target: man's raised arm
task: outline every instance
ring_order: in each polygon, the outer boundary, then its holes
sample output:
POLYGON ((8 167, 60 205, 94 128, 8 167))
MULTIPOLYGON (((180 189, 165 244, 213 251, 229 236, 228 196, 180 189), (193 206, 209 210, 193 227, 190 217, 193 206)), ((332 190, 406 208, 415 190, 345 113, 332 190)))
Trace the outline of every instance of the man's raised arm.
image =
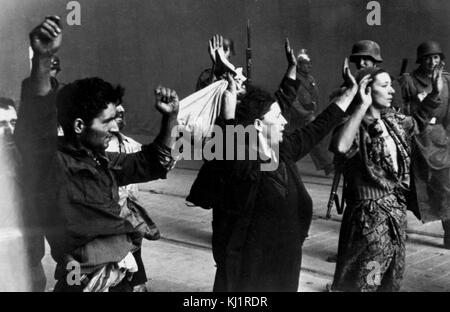
POLYGON ((34 152, 42 148, 42 145, 47 145, 56 140, 57 126, 55 100, 55 92, 52 92, 56 87, 55 83, 51 81, 50 70, 51 57, 57 52, 60 47, 62 39, 62 31, 59 25, 61 19, 56 16, 48 16, 44 21, 31 31, 29 37, 31 47, 33 51, 32 67, 30 76, 23 81, 22 86, 21 104, 18 121, 15 134, 16 138, 16 142, 23 153, 27 153, 34 152))
POLYGON ((33 51, 32 67, 29 82, 29 90, 33 96, 46 96, 52 89, 50 70, 51 60, 58 50, 62 41, 62 30, 60 26, 60 18, 57 16, 49 16, 30 33, 30 44, 33 51))
POLYGON ((24 158, 25 163, 31 162, 29 165, 32 169, 40 159, 41 161, 50 159, 56 152, 57 126, 56 108, 55 103, 56 92, 52 92, 57 86, 51 81, 50 70, 50 64, 52 56, 57 52, 61 44, 62 38, 62 33, 59 23, 60 19, 56 16, 45 17, 45 20, 30 32, 29 38, 33 54, 31 75, 23 81, 22 86, 21 104, 15 134, 15 141, 24 158))

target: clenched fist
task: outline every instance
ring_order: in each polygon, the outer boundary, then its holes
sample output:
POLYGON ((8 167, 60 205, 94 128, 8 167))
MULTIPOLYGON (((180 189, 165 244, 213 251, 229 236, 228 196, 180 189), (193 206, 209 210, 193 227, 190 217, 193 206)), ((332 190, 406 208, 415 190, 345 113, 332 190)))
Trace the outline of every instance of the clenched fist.
POLYGON ((169 117, 176 117, 178 113, 179 105, 179 100, 175 90, 170 89, 165 87, 160 86, 155 89, 156 107, 160 113, 169 117))
POLYGON ((62 30, 60 21, 60 17, 56 16, 48 16, 42 23, 32 30, 29 36, 30 38, 30 44, 33 50, 34 54, 38 56, 51 57, 57 52, 61 45, 62 39, 62 30))

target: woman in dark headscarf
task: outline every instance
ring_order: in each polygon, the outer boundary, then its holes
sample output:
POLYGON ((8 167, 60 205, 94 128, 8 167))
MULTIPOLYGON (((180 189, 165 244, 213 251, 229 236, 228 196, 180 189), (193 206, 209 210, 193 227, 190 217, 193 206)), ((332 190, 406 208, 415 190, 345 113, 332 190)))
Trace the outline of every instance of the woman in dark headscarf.
POLYGON ((301 247, 308 232, 312 216, 312 201, 300 177, 295 163, 305 155, 337 125, 341 122, 345 111, 353 99, 357 91, 357 84, 346 66, 345 72, 349 86, 341 96, 313 121, 304 127, 287 131, 287 123, 283 113, 295 100, 298 83, 296 79, 296 59, 287 41, 286 50, 289 67, 275 98, 268 92, 258 88, 249 88, 239 104, 236 103, 236 95, 231 78, 228 90, 224 95, 222 116, 226 124, 248 126, 256 130, 257 135, 242 147, 248 152, 256 148, 259 156, 255 161, 250 159, 226 161, 222 162, 226 172, 223 205, 213 206, 213 253, 217 266, 214 291, 297 291, 302 257, 301 247))
POLYGON ((424 99, 423 104, 413 116, 408 117, 391 110, 391 104, 394 92, 389 74, 380 68, 366 68, 359 71, 356 77, 361 86, 366 86, 352 104, 349 119, 335 132, 332 142, 333 151, 343 160, 345 181, 344 190, 347 206, 344 213, 339 241, 338 256, 332 290, 345 291, 396 291, 400 289, 405 266, 406 209, 415 205, 414 186, 410 177, 411 151, 411 138, 422 131, 427 125, 433 109, 440 105, 438 81, 443 69, 436 69, 433 76, 433 91, 424 99))

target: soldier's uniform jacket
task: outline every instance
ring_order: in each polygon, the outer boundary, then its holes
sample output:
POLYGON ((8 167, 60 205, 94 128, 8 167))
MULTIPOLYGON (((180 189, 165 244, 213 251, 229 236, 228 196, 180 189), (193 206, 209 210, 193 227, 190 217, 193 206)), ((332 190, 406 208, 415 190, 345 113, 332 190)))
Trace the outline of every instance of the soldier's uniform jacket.
MULTIPOLYGON (((450 219, 450 213, 450 170, 450 107, 449 99, 450 77, 449 73, 443 73, 443 89, 439 97, 440 105, 434 109, 430 123, 424 131, 419 135, 414 137, 412 148, 412 164, 416 189, 417 200, 420 211, 421 218, 423 222, 450 219)), ((414 72, 402 75, 399 80, 404 107, 405 114, 411 114, 416 111, 422 106, 424 97, 431 92, 432 88, 431 79, 423 75, 417 68, 414 72)))
MULTIPOLYGON (((404 108, 404 112, 409 116, 413 110, 417 109, 417 105, 419 105, 427 93, 428 95, 432 89, 431 79, 422 74, 417 69, 411 73, 404 73, 399 79, 404 108)), ((450 74, 444 71, 443 78, 444 86, 439 98, 442 100, 442 105, 435 109, 433 115, 436 124, 442 124, 446 129, 450 124, 449 96, 450 78, 450 74)))
MULTIPOLYGON (((299 73, 297 75, 297 79, 299 82, 299 87, 295 101, 293 102, 293 106, 299 114, 302 121, 301 126, 310 121, 313 116, 317 114, 318 104, 318 90, 317 85, 313 76, 299 73)), ((290 122, 294 122, 293 120, 289 120, 290 122)))
POLYGON ((106 153, 95 154, 88 150, 76 148, 63 138, 57 138, 56 89, 46 96, 38 96, 33 94, 32 82, 28 79, 23 82, 22 104, 16 129, 16 141, 23 158, 24 169, 28 174, 25 186, 34 209, 39 215, 39 222, 51 247, 51 253, 58 265, 55 275, 57 279, 61 278, 59 268, 65 268, 65 262, 73 258, 81 264, 82 274, 84 269, 92 271, 97 267, 106 263, 120 261, 133 247, 128 235, 135 231, 130 223, 120 216, 118 187, 134 183, 138 183, 165 177, 173 162, 169 149, 156 142, 142 147, 142 151, 132 154, 106 153))

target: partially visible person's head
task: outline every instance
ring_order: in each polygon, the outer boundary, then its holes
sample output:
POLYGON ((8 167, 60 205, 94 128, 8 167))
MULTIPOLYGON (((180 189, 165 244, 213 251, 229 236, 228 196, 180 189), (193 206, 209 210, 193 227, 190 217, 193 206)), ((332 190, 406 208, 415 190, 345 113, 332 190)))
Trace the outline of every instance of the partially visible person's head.
POLYGON ((376 67, 378 63, 384 62, 381 56, 380 46, 376 42, 369 40, 362 40, 355 43, 352 48, 352 53, 349 57, 349 61, 355 64, 356 68, 359 70, 363 68, 372 67, 376 67))
POLYGON ((306 49, 301 49, 298 55, 297 56, 297 71, 301 73, 308 74, 310 74, 312 69, 312 61, 309 55, 308 54, 306 49))
POLYGON ((382 109, 391 107, 392 102, 395 91, 392 86, 392 81, 390 76, 384 69, 372 67, 373 68, 364 68, 360 70, 356 73, 356 81, 359 83, 367 74, 373 79, 368 85, 371 89, 372 96, 373 106, 378 109, 382 109))
POLYGON ((223 41, 223 48, 225 56, 228 60, 231 60, 231 57, 235 55, 234 42, 233 40, 228 38, 224 38, 223 41))
POLYGON ((283 139, 283 132, 287 122, 283 115, 279 104, 271 94, 264 90, 258 87, 251 86, 247 90, 246 94, 242 97, 240 104, 238 104, 236 112, 236 119, 238 123, 246 126, 251 125, 266 138, 268 143, 272 146, 279 144, 283 139))
POLYGON ((118 126, 116 120, 116 105, 121 104, 124 90, 120 85, 114 86, 107 82, 99 78, 88 78, 75 81, 65 86, 58 92, 57 99, 58 121, 63 129, 65 137, 69 140, 74 141, 89 149, 97 151, 103 151, 107 148, 113 132, 118 130, 118 126))
POLYGON ((123 130, 126 124, 125 115, 125 110, 123 106, 123 105, 120 104, 116 106, 116 122, 118 126, 118 130, 121 131, 123 130))
POLYGON ((50 71, 50 75, 55 78, 61 70, 60 61, 59 57, 55 55, 51 57, 50 71))
POLYGON ((0 137, 9 143, 13 143, 13 136, 17 119, 17 114, 14 102, 12 99, 0 97, 0 137))
POLYGON ((434 41, 426 41, 419 45, 417 49, 417 58, 416 63, 420 64, 420 68, 427 73, 431 73, 438 64, 445 59, 445 55, 442 50, 439 43, 434 41))
POLYGON ((353 58, 353 62, 358 70, 365 68, 372 67, 376 67, 377 65, 375 64, 377 64, 372 57, 368 56, 359 56, 353 58))

